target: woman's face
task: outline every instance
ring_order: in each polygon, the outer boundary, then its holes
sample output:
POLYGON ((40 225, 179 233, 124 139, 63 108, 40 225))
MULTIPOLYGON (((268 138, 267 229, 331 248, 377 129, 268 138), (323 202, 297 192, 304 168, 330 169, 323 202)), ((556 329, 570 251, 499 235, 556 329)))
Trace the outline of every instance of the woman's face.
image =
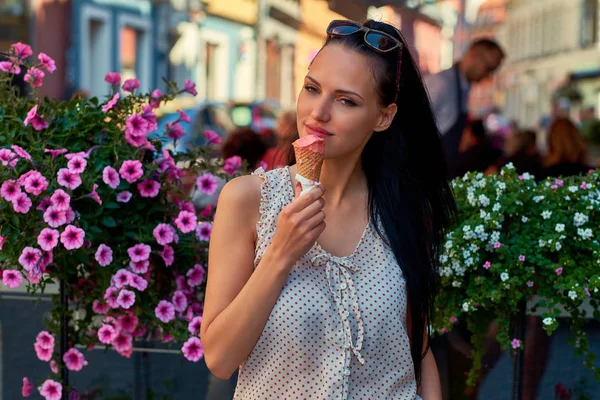
POLYGON ((329 159, 348 156, 354 154, 360 154, 374 131, 383 131, 391 124, 397 108, 395 104, 382 108, 376 90, 376 82, 368 57, 335 44, 329 44, 323 48, 313 61, 304 80, 304 85, 297 100, 297 124, 300 137, 314 135, 325 138, 325 158, 329 159))

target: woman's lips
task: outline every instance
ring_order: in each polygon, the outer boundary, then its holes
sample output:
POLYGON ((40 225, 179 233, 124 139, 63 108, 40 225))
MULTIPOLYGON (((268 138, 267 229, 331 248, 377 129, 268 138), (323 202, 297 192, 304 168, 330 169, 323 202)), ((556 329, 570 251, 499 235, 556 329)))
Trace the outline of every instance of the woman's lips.
POLYGON ((318 137, 325 138, 332 136, 333 136, 333 134, 324 129, 320 128, 310 125, 305 125, 307 133, 310 135, 313 135, 318 137))

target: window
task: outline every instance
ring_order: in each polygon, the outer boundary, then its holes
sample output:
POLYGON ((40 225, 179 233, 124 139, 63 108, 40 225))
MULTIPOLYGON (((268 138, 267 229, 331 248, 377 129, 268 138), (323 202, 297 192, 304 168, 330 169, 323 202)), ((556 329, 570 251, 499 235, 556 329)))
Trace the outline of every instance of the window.
POLYGON ((594 44, 597 42, 598 30, 598 0, 583 0, 583 5, 581 10, 580 39, 580 43, 583 48, 594 44))
POLYGON ((217 71, 217 55, 218 45, 213 43, 206 43, 206 96, 208 100, 215 100, 217 96, 217 84, 218 84, 216 75, 217 71))

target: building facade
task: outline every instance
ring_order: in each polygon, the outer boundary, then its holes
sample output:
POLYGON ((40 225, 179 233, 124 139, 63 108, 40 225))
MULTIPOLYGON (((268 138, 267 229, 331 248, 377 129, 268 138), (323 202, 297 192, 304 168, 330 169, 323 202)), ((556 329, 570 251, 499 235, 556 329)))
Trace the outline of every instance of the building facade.
POLYGON ((498 32, 498 36, 509 52, 507 60, 501 72, 499 85, 504 92, 504 113, 524 126, 536 127, 541 119, 550 115, 554 104, 572 111, 581 106, 593 106, 598 113, 598 102, 600 53, 598 46, 598 0, 512 0, 507 3, 506 23, 498 32), (577 96, 561 95, 566 89, 575 89, 577 96))

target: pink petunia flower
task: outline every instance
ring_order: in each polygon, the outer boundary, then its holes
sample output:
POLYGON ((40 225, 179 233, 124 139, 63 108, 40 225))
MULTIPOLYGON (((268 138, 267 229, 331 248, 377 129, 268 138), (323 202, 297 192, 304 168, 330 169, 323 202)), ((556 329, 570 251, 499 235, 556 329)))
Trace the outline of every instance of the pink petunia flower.
POLYGON ((459 320, 455 317, 453 316, 452 317, 451 316, 449 320, 451 323, 455 323, 459 320))
POLYGON ((44 197, 38 204, 36 208, 36 210, 38 210, 44 212, 51 206, 52 206, 52 201, 51 203, 50 197, 44 197))
POLYGON ((40 66, 50 73, 53 73, 56 69, 55 61, 50 57, 41 51, 38 55, 38 59, 41 63, 40 66))
POLYGON ((48 188, 49 184, 47 180, 41 174, 37 173, 30 176, 24 181, 24 188, 26 192, 32 194, 36 196, 41 194, 45 190, 48 188))
POLYGON ((58 366, 55 360, 51 360, 49 364, 50 364, 50 368, 51 370, 54 374, 58 374, 58 366))
POLYGON ((41 250, 28 246, 23 249, 21 254, 18 260, 21 265, 26 271, 30 271, 36 266, 39 261, 41 257, 41 250))
POLYGON ((193 268, 187 271, 186 276, 188 277, 187 282, 187 284, 191 287, 195 287, 199 285, 203 282, 205 274, 205 271, 201 264, 195 264, 193 268))
POLYGON ((117 300, 120 306, 125 309, 129 309, 135 302, 135 294, 134 292, 129 290, 123 289, 119 294, 117 300))
POLYGON ((523 255, 519 255, 519 258, 518 258, 520 262, 526 261, 524 260, 527 258, 523 255))
POLYGON ((132 347, 133 342, 132 340, 132 336, 129 334, 125 332, 119 332, 115 337, 112 342, 112 344, 118 352, 127 350, 132 347))
POLYGON ((136 137, 145 136, 148 132, 148 122, 139 114, 133 114, 127 118, 126 123, 126 128, 125 133, 132 136, 136 137))
POLYGON ((193 96, 197 96, 198 93, 197 92, 195 88, 196 84, 190 80, 188 78, 184 83, 184 92, 186 92, 192 95, 193 96))
POLYGON ((205 241, 209 241, 211 236, 212 230, 212 224, 209 222, 203 222, 197 226, 196 232, 196 236, 198 240, 205 241))
POLYGON ((24 377, 23 379, 22 392, 22 397, 28 397, 30 396, 32 392, 33 386, 29 381, 27 377, 24 377))
POLYGON ((13 197, 13 198, 11 202, 13 206, 14 211, 18 213, 22 213, 24 214, 28 213, 32 205, 32 202, 30 198, 24 193, 20 193, 13 197))
POLYGON ((63 225, 67 223, 66 212, 63 210, 58 210, 53 206, 49 206, 44 213, 44 220, 50 227, 55 228, 63 225))
POLYGON ((196 337, 191 337, 183 344, 182 350, 184 357, 190 361, 196 362, 200 360, 203 356, 204 352, 200 339, 196 337))
POLYGON ((98 331, 98 338, 100 342, 106 344, 110 344, 113 342, 117 335, 117 333, 115 329, 112 325, 106 324, 102 324, 102 325, 98 331))
POLYGON ((153 231, 153 235, 157 241, 157 243, 164 246, 173 242, 175 233, 174 229, 171 225, 162 223, 157 225, 153 231))
POLYGON ((88 363, 85 359, 83 355, 78 349, 74 348, 70 348, 63 356, 63 360, 68 370, 75 371, 81 371, 84 366, 88 365, 88 363))
POLYGON ((147 130, 148 133, 157 130, 158 127, 157 122, 157 117, 152 108, 150 105, 146 105, 142 107, 142 115, 141 113, 142 118, 146 121, 148 125, 147 130))
POLYGON ((18 288, 22 282, 23 278, 20 272, 16 270, 3 270, 2 273, 2 281, 3 285, 11 289, 18 288))
POLYGON ((0 149, 0 161, 4 167, 10 164, 11 167, 15 167, 19 159, 15 153, 8 149, 0 149))
POLYGON ((178 121, 189 123, 191 122, 190 118, 186 113, 181 110, 177 110, 178 116, 179 114, 178 121))
POLYGON ((90 198, 97 202, 100 205, 102 205, 102 200, 97 192, 98 184, 94 183, 92 192, 84 196, 90 198))
POLYGON ((162 97, 162 93, 159 89, 155 89, 151 94, 149 103, 152 108, 159 108, 162 97))
POLYGON ((503 245, 499 242, 495 242, 493 246, 495 249, 499 248, 503 245))
POLYGON ((70 223, 74 221, 76 217, 76 216, 72 208, 68 208, 65 212, 66 223, 70 223))
POLYGON ((563 269, 564 268, 560 267, 556 269, 555 272, 557 276, 560 276, 562 274, 563 270, 563 269))
POLYGON ((132 196, 131 192, 127 191, 121 191, 117 196, 116 201, 119 202, 124 203, 128 203, 132 196))
POLYGON ((146 260, 149 258, 151 251, 151 246, 144 244, 138 244, 131 247, 127 250, 129 256, 132 261, 136 262, 146 260))
POLYGON ((188 304, 186 296, 182 291, 175 291, 172 297, 172 304, 173 304, 176 311, 181 313, 185 311, 187 307, 188 304))
POLYGON ((46 251, 51 251, 58 244, 59 234, 58 230, 48 228, 44 228, 40 233, 38 237, 37 242, 42 249, 46 251))
POLYGON ((161 300, 155 309, 155 313, 156 317, 164 323, 167 323, 171 321, 175 318, 175 309, 172 303, 165 300, 161 300))
POLYGON ((18 42, 12 45, 11 44, 11 49, 14 53, 15 57, 19 60, 21 60, 27 58, 33 54, 32 48, 29 45, 21 43, 22 42, 18 42))
POLYGON ((117 171, 113 168, 109 166, 106 166, 103 170, 102 176, 103 182, 113 189, 116 189, 120 183, 120 179, 117 171))
POLYGON ((53 261, 53 252, 51 251, 44 251, 43 253, 42 251, 42 256, 40 262, 40 271, 45 272, 47 266, 51 264, 53 261))
POLYGON ((187 211, 180 211, 175 221, 176 226, 184 233, 188 233, 194 231, 197 225, 197 219, 196 215, 187 211))
POLYGON ((87 165, 87 161, 83 157, 77 156, 76 157, 72 157, 68 162, 67 166, 69 171, 74 174, 82 174, 85 169, 87 165))
POLYGON ((104 299, 109 306, 113 309, 119 308, 118 297, 119 289, 117 289, 117 288, 112 286, 107 288, 104 295, 104 299))
POLYGON ((128 271, 124 269, 119 269, 113 276, 111 280, 111 284, 117 288, 120 289, 130 284, 130 277, 131 273, 128 271))
POLYGON ((51 156, 53 161, 57 157, 68 152, 68 150, 64 148, 62 149, 44 149, 44 153, 49 153, 51 156))
POLYGON ((34 349, 39 360, 49 362, 52 357, 53 353, 53 349, 45 348, 38 342, 34 342, 34 349))
POLYGON ((61 211, 65 211, 70 208, 70 202, 71 198, 66 192, 61 189, 57 189, 50 198, 51 204, 56 210, 61 211))
POLYGON ((587 296, 590 297, 591 297, 591 294, 588 287, 586 286, 584 286, 584 290, 587 296))
POLYGON ((38 105, 35 105, 28 113, 24 121, 24 126, 26 126, 30 123, 35 130, 40 131, 48 127, 48 123, 44 119, 43 115, 37 114, 38 105))
POLYGON ((106 82, 112 85, 118 85, 121 81, 121 76, 119 73, 115 72, 110 72, 106 74, 104 79, 105 81, 106 82))
POLYGON ((105 314, 110 310, 110 306, 106 305, 108 304, 103 303, 98 300, 94 300, 92 307, 93 312, 97 314, 105 314))
POLYGON ((0 196, 6 200, 12 202, 12 200, 22 193, 19 185, 13 180, 7 180, 1 185, 0 190, 0 196))
POLYGON ((107 112, 111 109, 117 104, 118 100, 120 97, 120 93, 116 93, 106 104, 102 106, 102 112, 106 113, 107 112))
POLYGON ((18 156, 24 159, 28 160, 32 160, 32 158, 30 154, 25 150, 21 147, 17 145, 12 145, 11 147, 17 155, 18 156))
POLYGON ((62 397, 62 385, 59 383, 48 378, 44 383, 41 388, 40 393, 46 400, 60 400, 62 397))
POLYGON ((184 130, 179 123, 180 122, 170 122, 165 125, 166 130, 166 133, 168 137, 174 140, 177 140, 185 136, 185 132, 184 130))
POLYGON ((41 87, 42 85, 42 79, 44 78, 45 74, 43 71, 37 68, 33 67, 31 67, 27 72, 24 77, 25 82, 26 82, 30 83, 32 87, 41 87))
POLYGON ((60 185, 68 188, 73 190, 80 186, 82 182, 80 175, 73 173, 69 169, 65 168, 61 168, 58 172, 57 176, 57 180, 60 185))
POLYGON ((224 163, 223 170, 230 175, 234 175, 237 170, 242 167, 242 160, 240 156, 234 156, 227 158, 224 163))
POLYGON ((162 252, 160 252, 160 254, 164 261, 166 266, 168 267, 172 265, 174 261, 174 252, 173 248, 169 245, 165 245, 162 252))
POLYGON ((2 250, 5 240, 5 237, 1 235, 0 236, 0 250, 2 250))
POLYGON ((514 338, 511 342, 511 345, 513 349, 517 349, 520 348, 521 344, 521 341, 518 339, 514 338))
POLYGON ((60 238, 61 242, 67 250, 71 250, 80 248, 83 244, 85 236, 85 231, 72 225, 68 225, 62 233, 60 238))
POLYGON ((143 278, 133 273, 130 277, 130 286, 142 292, 146 290, 148 286, 148 281, 143 278))
POLYGON ((208 145, 209 144, 219 144, 223 143, 221 138, 218 134, 211 130, 206 130, 204 133, 204 137, 206 140, 208 145))
POLYGON ((587 181, 586 183, 585 181, 581 183, 580 188, 584 190, 588 189, 587 188, 587 181))
POLYGON ((156 197, 159 193, 160 189, 160 183, 156 181, 151 179, 147 179, 137 184, 137 186, 141 196, 148 198, 152 198, 156 197))
POLYGON ((19 62, 4 61, 0 63, 0 71, 13 74, 18 75, 21 73, 21 69, 18 63, 19 62))
POLYGON ((123 91, 132 92, 140 87, 140 82, 138 79, 132 78, 134 79, 127 79, 122 86, 123 91))
POLYGON ((126 314, 119 317, 118 316, 117 324, 121 331, 129 333, 133 333, 135 330, 139 322, 138 318, 131 314, 126 314))
POLYGON ((200 192, 209 195, 213 195, 216 191, 218 187, 218 182, 217 178, 213 175, 207 172, 199 176, 196 181, 196 184, 200 192))
POLYGON ((85 159, 87 159, 91 153, 91 150, 87 152, 80 151, 80 152, 66 154, 65 157, 68 160, 70 160, 76 157, 81 157, 85 159))
POLYGON ((196 211, 193 203, 189 201, 185 202, 182 202, 178 203, 178 205, 180 209, 180 211, 187 211, 191 213, 195 213, 196 211))
POLYGON ((54 336, 47 331, 40 331, 36 337, 36 342, 39 343, 42 348, 49 349, 53 351, 54 349, 55 344, 55 340, 54 336))
POLYGON ((100 244, 95 254, 95 258, 99 264, 99 265, 103 267, 107 266, 112 263, 113 259, 113 252, 111 248, 105 244, 100 244))
POLYGON ((127 160, 122 163, 122 165, 119 170, 120 176, 128 182, 133 183, 143 176, 143 171, 141 162, 138 160, 127 160))
POLYGON ((199 334, 202 321, 202 316, 197 316, 192 318, 188 325, 188 331, 193 335, 199 334))
POLYGON ((137 261, 139 262, 130 261, 129 265, 131 270, 135 273, 141 274, 145 274, 148 270, 149 264, 149 260, 145 259, 147 260, 137 261))

